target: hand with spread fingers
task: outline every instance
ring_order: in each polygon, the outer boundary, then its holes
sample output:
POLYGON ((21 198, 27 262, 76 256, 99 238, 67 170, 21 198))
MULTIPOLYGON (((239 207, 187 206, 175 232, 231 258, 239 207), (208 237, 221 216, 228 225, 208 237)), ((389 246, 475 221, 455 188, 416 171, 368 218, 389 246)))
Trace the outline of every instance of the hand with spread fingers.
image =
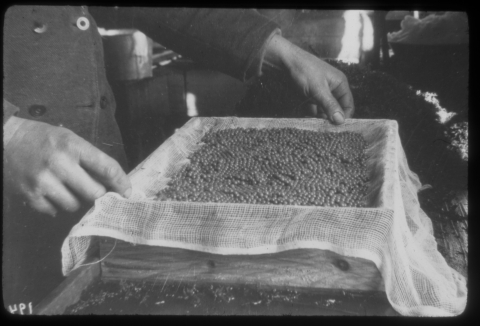
POLYGON ((27 204, 38 211, 55 216, 58 210, 63 210, 72 212, 78 210, 83 202, 92 202, 103 195, 108 191, 114 191, 128 198, 131 193, 131 185, 129 180, 119 163, 68 129, 47 124, 15 117, 11 117, 4 129, 15 126, 16 130, 12 135, 4 149, 4 175, 7 187, 4 189, 22 196, 27 204))
POLYGON ((305 97, 305 101, 309 104, 310 110, 316 115, 322 118, 327 119, 336 124, 343 124, 346 118, 352 118, 354 111, 354 103, 352 94, 346 77, 342 72, 315 56, 303 50, 279 35, 275 35, 268 44, 265 51, 264 64, 262 70, 266 71, 273 69, 279 69, 287 72, 305 97))

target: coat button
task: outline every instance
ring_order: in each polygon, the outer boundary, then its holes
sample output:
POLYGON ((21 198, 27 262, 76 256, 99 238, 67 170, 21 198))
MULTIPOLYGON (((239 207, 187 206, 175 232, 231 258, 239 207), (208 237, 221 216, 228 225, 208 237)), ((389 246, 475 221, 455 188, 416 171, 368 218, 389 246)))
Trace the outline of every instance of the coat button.
POLYGON ((106 97, 104 96, 102 96, 100 100, 100 105, 101 109, 106 109, 108 104, 108 101, 106 97))
POLYGON ((85 31, 83 30, 87 30, 89 28, 90 24, 89 20, 85 17, 80 17, 79 19, 78 17, 76 24, 79 29, 85 31))
POLYGON ((38 117, 43 116, 46 112, 46 107, 42 105, 33 105, 29 107, 28 111, 30 115, 34 117, 38 117))

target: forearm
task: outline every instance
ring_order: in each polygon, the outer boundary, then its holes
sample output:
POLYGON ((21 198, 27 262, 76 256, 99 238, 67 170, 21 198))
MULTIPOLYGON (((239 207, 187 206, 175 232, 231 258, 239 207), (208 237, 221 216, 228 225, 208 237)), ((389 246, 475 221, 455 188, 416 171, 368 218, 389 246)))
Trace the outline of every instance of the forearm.
POLYGON ((90 12, 100 27, 111 28, 134 28, 140 30, 156 41, 208 67, 228 74, 241 80, 245 80, 260 73, 261 59, 266 45, 274 33, 280 33, 278 26, 252 9, 221 9, 187 8, 124 8, 90 7, 90 12))
POLYGON ((270 71, 278 71, 291 72, 295 69, 295 65, 296 61, 303 59, 302 54, 306 52, 280 35, 274 35, 268 43, 267 43, 263 59, 262 68, 262 73, 267 73, 270 71))

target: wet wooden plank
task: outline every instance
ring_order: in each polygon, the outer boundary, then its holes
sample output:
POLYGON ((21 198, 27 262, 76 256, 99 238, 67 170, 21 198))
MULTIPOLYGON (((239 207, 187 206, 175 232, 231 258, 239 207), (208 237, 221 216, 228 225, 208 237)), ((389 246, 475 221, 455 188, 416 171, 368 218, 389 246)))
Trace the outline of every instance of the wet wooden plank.
POLYGON ((101 257, 108 255, 102 262, 102 279, 135 280, 158 282, 165 280, 171 280, 199 282, 205 283, 209 282, 237 284, 253 284, 278 287, 328 288, 333 289, 372 291, 384 291, 384 283, 380 273, 373 262, 363 259, 342 256, 330 251, 314 249, 296 249, 273 254, 255 255, 220 255, 181 249, 141 245, 134 245, 123 241, 110 238, 103 238, 100 245, 101 257))

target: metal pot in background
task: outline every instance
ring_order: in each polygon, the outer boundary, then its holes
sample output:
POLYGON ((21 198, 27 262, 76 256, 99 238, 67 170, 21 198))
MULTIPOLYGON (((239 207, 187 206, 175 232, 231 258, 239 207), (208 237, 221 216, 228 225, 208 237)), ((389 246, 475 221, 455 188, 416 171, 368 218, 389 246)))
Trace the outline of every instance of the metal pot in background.
POLYGON ((107 78, 111 81, 118 81, 137 80, 145 78, 152 77, 152 53, 153 41, 143 33, 137 30, 125 29, 119 30, 111 30, 101 31, 104 47, 104 52, 107 78))

